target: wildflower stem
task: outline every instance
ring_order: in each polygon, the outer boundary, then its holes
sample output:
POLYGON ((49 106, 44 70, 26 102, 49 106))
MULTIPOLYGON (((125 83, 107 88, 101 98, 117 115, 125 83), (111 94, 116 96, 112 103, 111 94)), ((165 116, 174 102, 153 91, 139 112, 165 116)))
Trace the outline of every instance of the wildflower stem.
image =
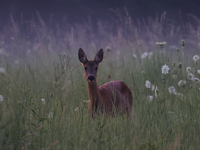
POLYGON ((14 83, 12 79, 8 73, 7 72, 5 73, 12 83, 14 86, 14 83))

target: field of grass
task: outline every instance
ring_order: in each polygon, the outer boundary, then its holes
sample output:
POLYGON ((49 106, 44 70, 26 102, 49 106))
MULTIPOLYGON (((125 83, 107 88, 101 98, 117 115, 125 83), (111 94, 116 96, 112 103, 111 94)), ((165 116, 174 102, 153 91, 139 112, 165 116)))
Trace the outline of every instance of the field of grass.
MULTIPOLYGON (((151 34, 152 38, 145 44, 133 29, 136 40, 131 42, 129 36, 125 37, 120 35, 121 29, 118 29, 118 35, 113 35, 108 39, 100 38, 106 30, 101 25, 101 35, 92 41, 93 36, 85 38, 81 33, 72 29, 65 30, 66 38, 62 33, 57 30, 55 34, 43 24, 34 35, 37 38, 33 44, 30 39, 24 38, 18 31, 19 26, 12 19, 12 32, 2 32, 4 36, 1 36, 0 75, 0 149, 48 149, 114 149, 157 150, 164 149, 168 150, 183 149, 187 150, 192 149, 200 149, 200 120, 199 116, 200 112, 200 69, 198 57, 200 55, 198 48, 190 50, 198 56, 193 60, 194 55, 190 53, 188 45, 189 41, 185 40, 185 48, 182 40, 175 44, 178 49, 172 49, 168 43, 162 46, 159 40, 159 35, 154 36, 153 26, 151 26, 151 34), (87 103, 88 97, 87 85, 83 75, 83 69, 78 60, 78 48, 82 47, 88 55, 88 59, 93 59, 96 51, 107 46, 112 47, 104 49, 106 56, 99 67, 97 83, 100 85, 112 80, 122 80, 128 85, 133 94, 133 108, 131 114, 131 119, 124 118, 119 116, 114 118, 103 116, 98 116, 94 121, 88 111, 87 103), (160 69, 165 65, 169 66, 169 71, 160 69), (12 37, 10 42, 7 37, 12 37), (53 36, 60 37, 57 39, 53 36)), ((85 31, 80 28, 76 27, 81 31, 85 31)), ((122 24, 121 28, 124 29, 122 24)))

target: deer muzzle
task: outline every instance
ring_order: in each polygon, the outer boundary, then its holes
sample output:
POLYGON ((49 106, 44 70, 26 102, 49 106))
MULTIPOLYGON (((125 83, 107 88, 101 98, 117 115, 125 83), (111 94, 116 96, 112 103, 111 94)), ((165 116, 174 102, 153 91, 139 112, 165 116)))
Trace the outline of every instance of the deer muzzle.
POLYGON ((88 77, 88 81, 91 82, 93 82, 95 80, 95 76, 93 75, 89 75, 88 77))

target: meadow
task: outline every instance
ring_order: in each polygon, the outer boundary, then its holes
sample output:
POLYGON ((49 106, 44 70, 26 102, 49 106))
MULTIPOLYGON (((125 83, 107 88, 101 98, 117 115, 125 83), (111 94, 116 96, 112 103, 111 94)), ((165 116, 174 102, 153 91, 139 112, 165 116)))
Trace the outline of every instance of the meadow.
POLYGON ((11 16, 10 23, 1 31, 0 38, 0 149, 12 149, 16 150, 37 149, 47 150, 54 149, 122 149, 151 150, 200 149, 200 103, 199 99, 200 95, 200 73, 199 58, 200 54, 199 47, 200 29, 196 26, 199 18, 191 17, 195 25, 191 24, 191 21, 184 24, 178 25, 173 20, 167 19, 165 13, 154 18, 150 18, 146 21, 142 19, 134 23, 129 15, 122 15, 115 18, 109 22, 98 22, 96 27, 91 23, 90 19, 83 24, 78 24, 70 25, 65 22, 58 24, 45 23, 39 15, 35 20, 23 21, 23 24, 17 23, 11 16), (94 58, 95 53, 101 48, 104 48, 105 56, 99 67, 97 82, 99 86, 109 81, 116 80, 122 80, 128 85, 133 94, 133 106, 130 118, 120 116, 113 118, 105 115, 97 116, 94 121, 88 111, 88 91, 86 81, 83 75, 84 70, 81 65, 78 59, 78 49, 81 47, 87 53, 90 60, 94 58))

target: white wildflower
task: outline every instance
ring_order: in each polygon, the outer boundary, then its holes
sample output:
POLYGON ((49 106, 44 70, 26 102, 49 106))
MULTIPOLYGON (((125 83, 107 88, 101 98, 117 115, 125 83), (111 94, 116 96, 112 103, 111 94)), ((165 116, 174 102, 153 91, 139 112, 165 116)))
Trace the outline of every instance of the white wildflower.
POLYGON ((148 54, 148 52, 144 52, 141 57, 143 59, 149 57, 147 58, 151 58, 153 54, 153 52, 149 52, 148 54))
POLYGON ((154 101, 153 100, 153 96, 152 95, 148 96, 149 103, 150 102, 154 101))
POLYGON ((180 80, 178 83, 179 86, 182 86, 186 84, 186 81, 184 80, 180 80))
POLYGON ((141 57, 143 59, 147 57, 148 56, 148 52, 144 52, 141 57))
POLYGON ((200 56, 197 55, 193 56, 193 60, 196 62, 198 59, 199 61, 199 57, 200 56))
POLYGON ((89 103, 89 100, 83 100, 84 103, 89 103))
POLYGON ((145 83, 146 88, 151 88, 151 84, 149 80, 146 80, 145 83))
POLYGON ((200 74, 200 70, 197 70, 197 73, 200 74))
POLYGON ((170 69, 166 64, 162 66, 161 71, 162 69, 162 74, 168 74, 170 69))
POLYGON ((200 79, 196 78, 194 78, 194 82, 195 81, 198 83, 200 83, 200 79))
POLYGON ((155 97, 159 96, 158 95, 158 89, 156 85, 155 92, 155 97))
POLYGON ((193 80, 194 80, 194 76, 195 77, 193 73, 188 73, 188 79, 193 80))
POLYGON ((155 42, 155 44, 159 46, 162 46, 168 43, 166 42, 155 42))
POLYGON ((158 89, 156 85, 152 85, 151 87, 151 91, 155 91, 155 93, 158 89))
POLYGON ((4 96, 0 95, 0 102, 4 101, 3 98, 3 97, 4 96))
POLYGON ((5 69, 1 67, 0 69, 0 73, 5 73, 5 69))
POLYGON ((78 106, 76 109, 75 107, 75 111, 78 111, 79 110, 78 106))
POLYGON ((132 57, 137 58, 137 55, 135 54, 132 55, 134 56, 132 57))
POLYGON ((41 98, 42 104, 45 104, 45 99, 43 98, 41 98))
POLYGON ((187 67, 186 69, 187 73, 189 73, 193 70, 192 69, 191 67, 187 67))
POLYGON ((154 91, 156 86, 154 85, 152 85, 151 88, 152 91, 154 91))
POLYGON ((171 85, 168 89, 169 93, 171 94, 175 94, 176 95, 177 94, 175 88, 172 86, 171 85))

